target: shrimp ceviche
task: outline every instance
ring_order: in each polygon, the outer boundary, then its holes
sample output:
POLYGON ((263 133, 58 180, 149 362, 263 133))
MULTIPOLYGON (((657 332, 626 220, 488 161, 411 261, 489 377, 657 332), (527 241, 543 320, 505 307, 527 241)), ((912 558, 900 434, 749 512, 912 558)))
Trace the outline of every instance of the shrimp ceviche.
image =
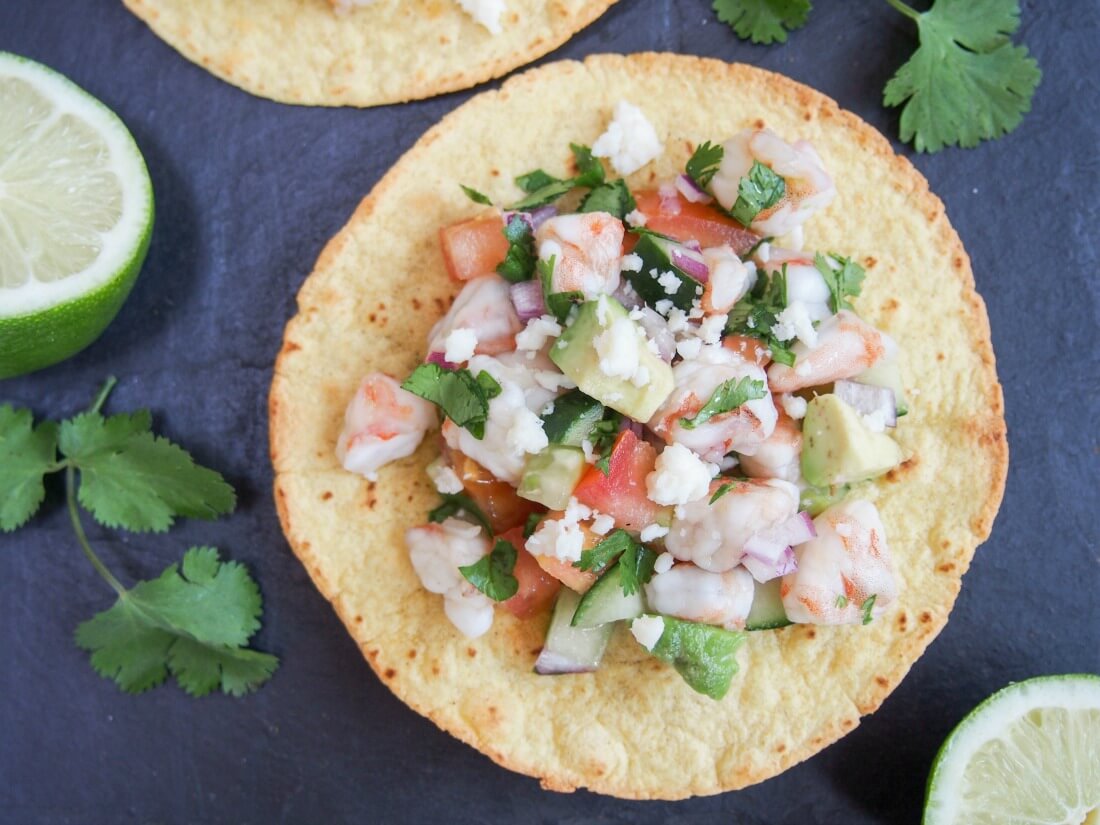
POLYGON ((897 365, 898 344, 859 316, 853 307, 866 273, 838 250, 802 250, 802 226, 836 197, 834 183, 814 147, 759 128, 698 146, 681 174, 655 189, 632 191, 615 173, 629 176, 664 151, 651 124, 637 108, 624 101, 607 131, 592 147, 572 145, 576 175, 562 179, 537 169, 515 179, 525 197, 502 208, 472 188, 462 187, 481 210, 439 232, 449 276, 463 286, 447 313, 431 328, 424 360, 409 376, 368 375, 350 402, 336 452, 345 468, 372 478, 385 463, 411 455, 441 417, 441 454, 427 470, 444 501, 406 535, 410 561, 425 589, 441 596, 448 620, 470 639, 488 632, 501 608, 524 620, 553 613, 535 670, 542 675, 597 670, 615 626, 624 621, 640 647, 674 667, 694 690, 720 700, 737 671, 736 650, 751 634, 795 623, 865 625, 884 615, 899 594, 885 527, 873 502, 860 498, 858 484, 896 468, 906 456, 890 434, 907 410, 897 365))

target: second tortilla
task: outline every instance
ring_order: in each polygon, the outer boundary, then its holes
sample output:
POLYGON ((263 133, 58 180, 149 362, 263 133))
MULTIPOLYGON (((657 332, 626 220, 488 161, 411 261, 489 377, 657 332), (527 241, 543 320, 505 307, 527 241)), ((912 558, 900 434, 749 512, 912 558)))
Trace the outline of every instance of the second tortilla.
POLYGON ((463 89, 502 75, 553 50, 606 11, 617 0, 507 0, 499 34, 492 34, 463 11, 455 0, 381 0, 339 15, 327 0, 123 0, 126 6, 180 53, 226 81, 253 94, 286 103, 327 106, 372 106, 418 99, 463 89))

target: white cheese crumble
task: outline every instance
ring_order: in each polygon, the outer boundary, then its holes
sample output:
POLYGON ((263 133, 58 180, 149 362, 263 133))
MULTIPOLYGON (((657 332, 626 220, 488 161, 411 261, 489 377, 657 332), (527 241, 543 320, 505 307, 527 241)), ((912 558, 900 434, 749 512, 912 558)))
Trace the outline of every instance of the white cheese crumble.
POLYGON ((594 338, 593 343, 599 357, 599 369, 606 376, 627 379, 631 379, 639 368, 639 339, 635 325, 626 318, 619 317, 615 320, 608 329, 594 338))
POLYGON ((603 536, 608 534, 614 526, 614 519, 610 515, 600 514, 593 519, 590 530, 597 535, 603 536))
POLYGON ((671 553, 666 551, 660 554, 654 562, 654 573, 661 574, 665 573, 673 567, 675 560, 671 553))
POLYGON ((457 474, 452 467, 447 464, 440 458, 430 463, 427 467, 427 472, 437 491, 443 494, 456 494, 463 491, 463 485, 457 474))
POLYGON ((597 305, 596 314, 598 323, 600 327, 606 327, 608 318, 607 317, 609 306, 607 300, 607 296, 604 294, 600 294, 597 301, 597 305))
POLYGON ((688 448, 676 443, 667 446, 657 458, 654 470, 646 476, 647 495, 650 500, 661 505, 682 505, 702 498, 708 493, 711 479, 718 471, 717 466, 704 461, 688 448))
POLYGON ((806 400, 798 396, 788 393, 784 393, 780 395, 780 402, 785 413, 791 418, 799 421, 805 417, 808 405, 806 400))
POLYGON ((676 348, 679 355, 686 360, 693 360, 699 356, 702 346, 702 341, 697 338, 690 338, 678 342, 676 348))
POLYGON ((461 8, 477 23, 484 27, 493 35, 502 33, 501 18, 506 8, 504 0, 456 0, 461 8))
POLYGON ((713 345, 714 344, 719 344, 727 322, 727 317, 723 315, 714 315, 705 319, 699 326, 698 333, 699 337, 704 343, 713 345))
POLYGON ((543 428, 543 423, 539 416, 526 407, 520 407, 516 412, 506 436, 508 446, 515 454, 530 453, 537 453, 546 448, 549 443, 543 428))
POLYGON ((673 306, 667 313, 669 331, 675 334, 679 334, 688 330, 690 326, 688 315, 682 310, 673 306))
POLYGON ((475 353, 479 338, 474 330, 466 328, 459 328, 454 330, 446 337, 444 359, 453 364, 459 364, 467 362, 475 353))
MULTIPOLYGON (((671 300, 665 299, 660 299, 654 305, 654 309, 660 314, 667 317, 673 309, 673 304, 671 300)), ((656 271, 654 269, 651 274, 656 271)))
POLYGON ((681 279, 674 273, 669 271, 661 274, 657 279, 658 283, 667 295, 675 295, 679 290, 682 284, 681 279))
POLYGON ((646 215, 639 210, 635 209, 625 215, 625 219, 628 224, 634 227, 645 227, 647 220, 646 215))
POLYGON ((878 433, 884 432, 886 425, 886 414, 883 409, 879 409, 869 414, 860 415, 864 424, 870 431, 878 433))
POLYGON ((607 129, 592 145, 592 153, 595 157, 608 158, 616 172, 622 175, 630 175, 662 154, 663 146, 652 124, 638 107, 626 101, 621 101, 616 105, 613 118, 607 129))
POLYGON ((777 323, 772 326, 772 333, 779 341, 787 341, 796 337, 808 347, 812 348, 816 345, 818 338, 817 330, 813 328, 813 323, 805 304, 800 301, 794 301, 776 316, 777 323))
POLYGON ((655 523, 647 526, 640 532, 640 540, 643 542, 650 542, 668 535, 669 528, 659 524, 655 523))
POLYGON ((535 532, 527 541, 525 548, 534 555, 550 556, 570 562, 579 560, 583 549, 585 535, 579 524, 580 521, 590 518, 593 514, 592 510, 575 499, 571 497, 561 519, 544 519, 535 532))
POLYGON ((631 633, 638 642, 650 652, 655 647, 664 632, 664 619, 660 616, 642 616, 633 620, 631 624, 631 633))
POLYGON ((620 263, 620 271, 625 272, 640 272, 643 264, 642 259, 637 254, 631 253, 626 255, 622 256, 620 263))
POLYGON ((543 347, 548 339, 559 337, 562 333, 562 328, 555 318, 549 315, 543 316, 529 320, 525 328, 515 336, 515 340, 517 349, 527 351, 538 351, 543 347))

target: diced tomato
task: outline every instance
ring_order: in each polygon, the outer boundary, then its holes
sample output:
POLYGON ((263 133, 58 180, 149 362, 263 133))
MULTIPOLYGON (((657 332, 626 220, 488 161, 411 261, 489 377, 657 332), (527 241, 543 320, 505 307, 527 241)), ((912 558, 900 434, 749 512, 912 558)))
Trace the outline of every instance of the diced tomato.
POLYGON ((517 580, 519 586, 516 594, 501 604, 520 619, 527 618, 540 612, 552 603, 560 587, 560 582, 543 570, 532 555, 524 547, 524 537, 522 528, 514 528, 496 538, 510 542, 517 550, 517 558, 513 573, 517 580))
MULTIPOLYGON (((711 205, 687 201, 678 192, 666 205, 656 190, 644 190, 634 193, 638 210, 646 216, 645 228, 668 236, 683 242, 694 240, 704 247, 714 247, 728 244, 739 255, 743 254, 759 241, 759 237, 711 205)), ((634 236, 628 236, 628 240, 635 243, 634 236)))
POLYGON ((544 508, 540 505, 520 497, 512 486, 495 478, 491 473, 475 461, 456 450, 448 450, 453 466, 467 493, 484 513, 491 524, 495 533, 502 533, 516 527, 522 527, 531 513, 541 512, 544 508))
POLYGON ((723 340, 723 345, 735 352, 747 361, 754 362, 763 368, 771 361, 766 343, 758 338, 740 335, 728 335, 723 340))
POLYGON ((609 474, 605 476, 595 465, 587 469, 573 494, 580 502, 601 513, 612 516, 619 527, 637 531, 657 521, 664 509, 646 496, 646 477, 655 467, 656 449, 629 430, 624 430, 618 437, 611 451, 609 474))
POLYGON ((535 560, 541 569, 577 593, 585 593, 595 582, 597 578, 596 574, 590 571, 583 571, 573 566, 571 562, 566 561, 550 556, 533 556, 535 560))
POLYGON ((494 272, 497 266, 505 259, 510 244, 503 234, 504 224, 501 213, 495 212, 444 227, 440 231, 440 243, 448 272, 454 280, 465 281, 494 272))

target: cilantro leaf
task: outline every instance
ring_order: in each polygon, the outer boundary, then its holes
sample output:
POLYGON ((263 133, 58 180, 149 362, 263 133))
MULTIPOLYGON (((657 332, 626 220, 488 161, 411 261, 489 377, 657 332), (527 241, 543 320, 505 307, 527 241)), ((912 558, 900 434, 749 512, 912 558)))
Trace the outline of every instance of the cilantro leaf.
POLYGON ((755 160, 748 173, 739 181, 738 197, 730 212, 731 216, 747 228, 761 212, 773 206, 783 198, 786 192, 786 184, 784 179, 767 166, 755 160))
POLYGON ((9 405, 0 405, 0 530, 12 531, 26 523, 35 513, 45 497, 44 476, 56 469, 57 426, 49 421, 34 427, 32 414, 29 410, 13 408, 9 405))
POLYGON ((555 184, 563 183, 562 180, 552 176, 540 168, 529 173, 516 177, 515 182, 518 187, 527 194, 531 194, 555 184))
POLYGON ((621 220, 629 213, 636 209, 637 205, 635 200, 623 179, 617 179, 611 182, 601 184, 590 191, 581 202, 578 212, 605 212, 613 215, 621 220))
POLYGON ((1009 39, 1019 26, 1019 6, 1017 0, 937 0, 929 10, 920 14, 898 0, 892 0, 890 4, 916 22, 921 46, 885 85, 883 101, 886 106, 904 105, 900 120, 901 138, 920 151, 936 152, 947 146, 975 147, 980 141, 997 138, 1015 129, 1028 111, 1042 73, 1026 47, 1013 45, 1009 39))
POLYGON ((566 194, 575 187, 571 179, 564 180, 552 179, 550 183, 529 193, 528 196, 511 205, 510 209, 523 211, 532 209, 549 204, 566 194))
POLYGON ((624 595, 632 595, 642 586, 650 581, 654 572, 654 567, 658 554, 651 549, 637 542, 633 542, 623 553, 618 563, 621 569, 620 581, 624 595))
POLYGON ((746 376, 739 379, 735 378, 725 381, 716 388, 707 402, 692 418, 680 418, 681 426, 690 430, 704 424, 714 416, 729 412, 749 401, 764 398, 767 394, 764 381, 746 376))
POLYGON ((497 540, 491 552, 472 565, 458 567, 463 576, 481 592, 494 601, 505 601, 515 595, 518 590, 518 581, 513 573, 517 558, 517 550, 509 541, 497 540))
POLYGON ((814 260, 815 267, 821 274, 830 292, 830 310, 835 313, 843 309, 853 309, 852 304, 846 299, 860 295, 865 274, 864 269, 849 258, 830 253, 830 257, 839 264, 839 269, 834 269, 829 260, 820 253, 816 253, 814 260))
POLYGON ((574 303, 584 302, 584 293, 579 291, 553 292, 553 274, 557 256, 552 256, 547 260, 538 260, 537 267, 543 288, 544 302, 547 309, 560 323, 564 324, 574 303))
POLYGON ((590 147, 571 143, 570 146, 578 172, 577 176, 572 181, 574 186, 590 188, 596 187, 604 182, 605 174, 602 164, 593 156, 590 147))
POLYGON ((769 45, 775 42, 786 42, 788 32, 804 25, 812 8, 810 0, 714 0, 713 7, 721 21, 727 23, 741 39, 749 39, 758 44, 769 45))
POLYGON ((123 414, 107 418, 96 412, 86 412, 62 423, 59 435, 60 452, 80 471, 79 501, 103 525, 139 532, 150 531, 161 532, 169 528, 177 516, 212 519, 232 511, 237 503, 235 493, 218 472, 197 465, 186 451, 164 438, 154 436, 150 430, 152 417, 146 410, 131 415, 123 414))
POLYGON ((530 513, 527 517, 523 531, 523 535, 525 539, 530 538, 536 531, 547 514, 545 512, 537 513, 530 513))
POLYGON ((560 179, 552 176, 540 169, 518 176, 514 181, 528 196, 509 207, 514 210, 527 210, 551 203, 575 188, 596 188, 605 181, 605 172, 600 162, 592 156, 590 148, 577 144, 570 144, 578 174, 572 178, 560 179))
POLYGON ((837 598, 835 604, 838 609, 844 609, 848 604, 848 597, 844 594, 840 594, 837 598))
POLYGON ((607 408, 603 419, 595 425, 589 435, 589 439, 594 451, 601 456, 595 463, 596 468, 605 476, 610 476, 610 464, 611 456, 621 428, 622 415, 613 410, 607 408))
POLYGON ((862 624, 865 625, 870 624, 873 620, 872 613, 873 607, 877 597, 877 594, 873 594, 862 604, 862 624))
POLYGON ((698 146, 686 165, 686 172, 698 186, 704 189, 708 186, 718 170, 724 155, 724 149, 721 144, 715 145, 708 141, 698 146))
POLYGON ((485 195, 477 190, 462 184, 458 184, 463 191, 470 200, 476 203, 491 206, 493 205, 491 200, 485 195))
POLYGON ((579 560, 573 563, 573 566, 583 571, 591 571, 598 574, 610 566, 611 562, 636 543, 634 539, 625 530, 617 529, 590 549, 583 551, 579 560))
POLYGON ((512 284, 531 279, 534 275, 536 258, 534 234, 530 224, 522 215, 514 214, 504 228, 503 233, 510 244, 505 258, 496 268, 496 272, 512 284))
POLYGON ((156 579, 140 583, 122 594, 113 606, 80 625, 75 633, 78 646, 91 653, 91 664, 100 675, 113 680, 126 692, 137 693, 162 683, 171 671, 181 686, 191 695, 205 695, 220 685, 223 691, 238 696, 261 685, 276 669, 278 661, 274 656, 242 648, 258 627, 263 604, 257 586, 243 566, 233 562, 220 562, 216 549, 196 547, 186 551, 181 570, 174 563, 156 579))
POLYGON ((721 485, 710 498, 708 504, 713 505, 735 486, 735 482, 726 482, 721 485))
POLYGON ((469 516, 481 525, 490 536, 494 531, 490 522, 480 508, 469 495, 462 493, 453 494, 447 493, 441 493, 442 503, 428 513, 428 521, 435 523, 440 523, 451 517, 469 516))
POLYGON ((777 317, 787 306, 786 283, 786 264, 782 269, 769 277, 762 273, 750 293, 738 301, 728 315, 725 331, 729 335, 739 335, 757 338, 765 342, 774 361, 789 366, 794 364, 795 358, 788 342, 781 341, 774 336, 771 329, 777 323, 777 317))
POLYGON ((435 363, 425 363, 418 366, 402 384, 402 388, 435 404, 457 425, 465 428, 477 439, 482 440, 489 410, 489 401, 501 392, 498 383, 483 371, 475 378, 468 369, 447 370, 435 363))

